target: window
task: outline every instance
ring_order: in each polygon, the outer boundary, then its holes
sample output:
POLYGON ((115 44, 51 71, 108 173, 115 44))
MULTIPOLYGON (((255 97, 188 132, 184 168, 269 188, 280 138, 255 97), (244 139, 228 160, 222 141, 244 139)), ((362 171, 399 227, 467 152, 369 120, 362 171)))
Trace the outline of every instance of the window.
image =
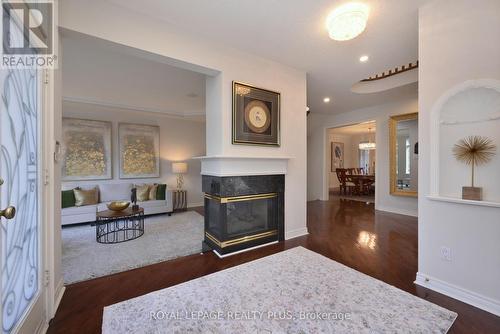
POLYGON ((369 167, 370 167, 370 150, 359 150, 359 167, 364 169, 365 172, 367 172, 369 167))
POLYGON ((409 138, 407 138, 406 141, 406 159, 405 168, 405 172, 408 176, 410 174, 410 170, 411 166, 410 167, 411 161, 411 147, 409 138))

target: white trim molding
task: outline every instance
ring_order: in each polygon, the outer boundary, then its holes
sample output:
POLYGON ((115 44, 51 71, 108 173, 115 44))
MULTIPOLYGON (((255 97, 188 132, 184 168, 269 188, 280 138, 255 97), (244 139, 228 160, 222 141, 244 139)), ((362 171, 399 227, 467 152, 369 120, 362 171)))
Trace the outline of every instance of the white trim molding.
POLYGON ((62 276, 56 287, 54 304, 53 315, 54 316, 59 306, 65 291, 66 287, 64 286, 64 282, 62 276))
POLYGON ((290 239, 295 238, 309 234, 307 227, 306 227, 298 229, 289 231, 285 231, 285 240, 289 240, 290 239))
POLYGON ((287 173, 287 169, 289 157, 260 157, 238 156, 205 156, 193 158, 201 160, 201 174, 220 177, 231 176, 243 176, 266 175, 281 175, 287 173))
POLYGON ((500 316, 500 301, 496 300, 490 298, 471 291, 447 282, 438 279, 422 273, 417 272, 416 279, 414 283, 418 285, 429 289, 445 295, 463 302, 499 316, 500 316))
POLYGON ((73 97, 67 96, 63 96, 63 102, 77 103, 86 104, 116 109, 121 109, 126 110, 143 112, 155 114, 158 114, 175 118, 183 119, 191 117, 205 116, 205 112, 194 111, 181 113, 169 110, 158 109, 139 106, 135 105, 121 104, 110 102, 95 100, 87 98, 73 97))
POLYGON ((427 198, 431 200, 436 201, 452 203, 461 204, 472 205, 476 206, 493 207, 500 208, 500 203, 498 202, 480 201, 470 200, 466 200, 458 198, 447 197, 441 196, 434 196, 428 195, 427 198))
POLYGON ((375 208, 376 211, 388 212, 389 213, 397 214, 414 217, 418 217, 418 211, 410 210, 403 209, 377 205, 375 208))

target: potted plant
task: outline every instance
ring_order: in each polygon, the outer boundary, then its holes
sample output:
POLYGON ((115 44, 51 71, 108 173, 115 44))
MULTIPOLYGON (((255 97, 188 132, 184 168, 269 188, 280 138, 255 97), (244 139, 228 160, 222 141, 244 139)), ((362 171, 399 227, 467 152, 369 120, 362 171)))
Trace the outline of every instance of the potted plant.
POLYGON ((462 186, 462 199, 482 201, 482 187, 475 187, 474 183, 475 175, 475 166, 483 165, 490 161, 495 154, 496 147, 489 138, 478 136, 469 136, 459 141, 454 147, 453 152, 457 160, 471 166, 472 182, 470 187, 462 186))

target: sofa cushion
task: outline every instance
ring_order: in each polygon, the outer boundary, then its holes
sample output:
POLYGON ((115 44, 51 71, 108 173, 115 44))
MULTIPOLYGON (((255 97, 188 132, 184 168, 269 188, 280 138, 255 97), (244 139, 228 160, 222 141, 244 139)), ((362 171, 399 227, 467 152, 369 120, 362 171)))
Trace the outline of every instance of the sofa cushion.
POLYGON ((152 185, 151 185, 149 189, 149 200, 156 200, 157 198, 156 199, 158 185, 156 184, 152 185))
POLYGON ((137 193, 137 201, 141 201, 141 202, 149 200, 149 193, 150 185, 146 184, 142 184, 144 185, 136 185, 137 193))
POLYGON ((156 198, 156 200, 165 200, 166 198, 166 193, 167 185, 165 184, 158 184, 156 198))
POLYGON ((108 184, 102 183, 104 184, 99 184, 100 196, 100 202, 106 202, 122 200, 130 200, 131 196, 131 191, 133 187, 132 183, 120 183, 112 184, 108 183, 108 184))
POLYGON ((61 208, 66 208, 75 206, 75 198, 74 194, 73 189, 69 190, 63 190, 61 194, 61 200, 62 200, 61 204, 61 208))
POLYGON ((97 187, 93 188, 95 189, 85 190, 79 188, 75 188, 73 191, 75 196, 75 204, 76 206, 80 206, 93 205, 98 203, 99 201, 99 196, 97 187))
POLYGON ((163 200, 148 200, 150 201, 139 202, 137 203, 139 206, 144 208, 157 207, 167 206, 168 205, 167 201, 163 200))
POLYGON ((61 212, 61 216, 77 215, 84 214, 95 214, 96 212, 96 205, 88 205, 84 206, 78 206, 80 207, 75 206, 62 209, 61 212))

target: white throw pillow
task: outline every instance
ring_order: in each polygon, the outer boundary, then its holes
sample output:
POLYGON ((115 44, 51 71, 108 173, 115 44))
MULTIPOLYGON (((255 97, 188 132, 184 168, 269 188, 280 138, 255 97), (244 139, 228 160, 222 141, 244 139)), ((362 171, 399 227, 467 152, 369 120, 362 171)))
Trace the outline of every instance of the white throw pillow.
POLYGON ((126 200, 130 201, 131 196, 131 192, 133 185, 129 183, 123 183, 111 184, 99 184, 100 196, 100 202, 106 202, 120 200, 126 200))

